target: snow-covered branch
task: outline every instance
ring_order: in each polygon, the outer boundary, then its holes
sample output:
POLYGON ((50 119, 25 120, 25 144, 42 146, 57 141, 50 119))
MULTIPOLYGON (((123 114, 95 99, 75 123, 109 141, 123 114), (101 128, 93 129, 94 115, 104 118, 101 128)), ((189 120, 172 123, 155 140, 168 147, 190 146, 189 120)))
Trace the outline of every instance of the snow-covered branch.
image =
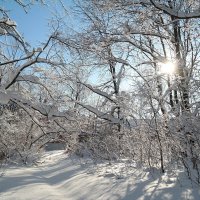
POLYGON ((109 114, 104 113, 100 111, 96 108, 93 107, 89 105, 85 105, 79 102, 76 103, 78 104, 89 111, 96 115, 98 118, 106 120, 112 123, 113 124, 121 124, 122 122, 123 121, 118 118, 115 118, 113 117, 109 114))
POLYGON ((111 94, 110 96, 109 94, 105 92, 100 90, 100 89, 92 87, 90 84, 87 84, 79 81, 78 83, 82 84, 83 85, 95 93, 99 95, 104 97, 112 102, 117 103, 114 99, 111 98, 111 94))
POLYGON ((165 5, 158 3, 154 0, 150 0, 150 1, 154 7, 158 9, 171 16, 181 19, 187 19, 196 18, 200 18, 200 8, 197 9, 189 13, 187 12, 181 11, 177 9, 173 9, 165 5))
POLYGON ((17 78, 21 73, 22 71, 28 67, 30 67, 30 66, 35 64, 36 63, 44 63, 53 65, 57 65, 57 66, 63 63, 57 63, 52 61, 45 58, 41 58, 35 57, 37 58, 34 58, 26 62, 21 66, 16 69, 13 74, 12 77, 9 77, 9 81, 4 85, 5 89, 7 89, 16 82, 17 78))

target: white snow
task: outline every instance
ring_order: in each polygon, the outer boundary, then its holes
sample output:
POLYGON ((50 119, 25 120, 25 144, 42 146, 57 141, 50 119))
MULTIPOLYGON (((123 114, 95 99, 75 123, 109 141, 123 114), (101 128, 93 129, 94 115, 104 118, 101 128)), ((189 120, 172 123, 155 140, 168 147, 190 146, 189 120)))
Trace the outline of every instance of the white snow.
POLYGON ((177 181, 175 177, 170 178, 164 175, 162 176, 155 175, 154 178, 147 172, 137 169, 134 164, 127 164, 125 160, 111 165, 107 163, 103 163, 95 165, 89 160, 77 158, 76 156, 71 157, 65 154, 64 151, 53 151, 44 154, 37 166, 33 167, 13 167, 6 170, 4 176, 0 177, 0 199, 3 200, 79 200, 148 200, 157 200, 189 200, 200 199, 200 192, 197 187, 192 187, 190 182, 188 181, 181 182, 181 180, 177 181))
POLYGON ((8 103, 10 99, 6 92, 0 90, 0 104, 7 104, 8 103))

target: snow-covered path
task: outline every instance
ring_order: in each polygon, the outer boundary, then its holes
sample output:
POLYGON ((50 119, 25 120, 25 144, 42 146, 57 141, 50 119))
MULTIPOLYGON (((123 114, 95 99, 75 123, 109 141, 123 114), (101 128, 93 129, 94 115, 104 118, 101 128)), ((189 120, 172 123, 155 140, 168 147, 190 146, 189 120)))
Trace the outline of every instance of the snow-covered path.
POLYGON ((78 159, 65 158, 66 156, 61 152, 57 152, 52 154, 46 155, 44 164, 37 167, 21 168, 14 168, 6 170, 6 174, 2 177, 0 177, 0 199, 3 200, 98 200, 148 200, 152 199, 161 200, 173 199, 176 200, 183 199, 187 200, 192 199, 200 200, 200 193, 197 188, 192 190, 190 184, 180 187, 180 184, 175 181, 163 181, 163 177, 155 179, 144 173, 140 173, 137 169, 134 176, 127 178, 126 177, 120 178, 116 176, 108 170, 108 167, 103 166, 99 166, 99 173, 93 171, 93 167, 89 164, 82 165, 78 159))

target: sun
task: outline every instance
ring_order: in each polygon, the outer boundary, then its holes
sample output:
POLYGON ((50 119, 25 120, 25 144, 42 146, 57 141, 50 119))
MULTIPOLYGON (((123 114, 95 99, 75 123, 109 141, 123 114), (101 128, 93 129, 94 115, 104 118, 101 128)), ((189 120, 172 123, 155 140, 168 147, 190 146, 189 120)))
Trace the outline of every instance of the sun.
POLYGON ((175 73, 176 65, 174 63, 170 62, 166 62, 164 63, 160 63, 160 72, 164 74, 170 74, 171 75, 175 73))

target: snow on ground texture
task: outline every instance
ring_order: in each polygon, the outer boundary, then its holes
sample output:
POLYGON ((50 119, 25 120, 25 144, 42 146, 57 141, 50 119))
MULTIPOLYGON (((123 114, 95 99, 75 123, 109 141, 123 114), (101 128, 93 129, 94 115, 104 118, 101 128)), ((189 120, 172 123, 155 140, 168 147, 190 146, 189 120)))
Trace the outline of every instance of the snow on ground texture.
POLYGON ((76 157, 69 157, 61 151, 53 151, 45 154, 41 159, 37 167, 20 167, 7 169, 4 176, 0 177, 0 199, 3 200, 70 200, 147 200, 177 200, 182 199, 187 200, 200 199, 200 191, 196 188, 192 188, 190 182, 185 182, 181 183, 173 178, 168 178, 165 176, 159 176, 153 178, 149 173, 146 173, 136 169, 133 165, 125 165, 129 168, 132 168, 132 175, 128 174, 126 170, 123 162, 112 165, 104 163, 95 166, 88 160, 81 160, 76 157))

